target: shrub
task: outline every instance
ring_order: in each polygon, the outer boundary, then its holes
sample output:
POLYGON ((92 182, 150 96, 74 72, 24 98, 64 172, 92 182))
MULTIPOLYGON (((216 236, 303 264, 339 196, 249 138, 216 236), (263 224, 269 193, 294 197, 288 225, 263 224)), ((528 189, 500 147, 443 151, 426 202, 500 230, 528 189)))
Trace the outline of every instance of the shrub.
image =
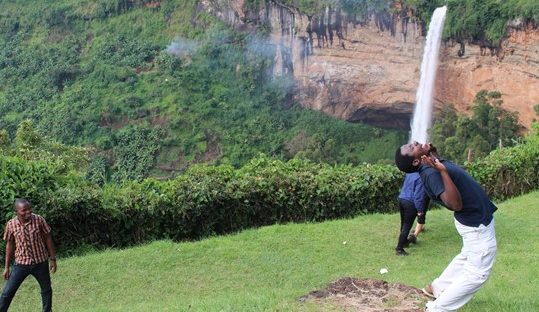
POLYGON ((538 133, 539 125, 535 123, 531 131, 526 139, 523 143, 513 147, 497 149, 481 160, 468 164, 469 171, 485 188, 488 194, 492 197, 498 199, 502 199, 526 193, 537 188, 539 184, 539 151, 539 137, 538 133))
POLYGON ((23 160, 16 158, 2 158, 2 179, 0 183, 4 215, 3 222, 13 217, 12 205, 16 197, 27 197, 34 205, 36 213, 43 215, 54 229, 54 234, 59 250, 68 251, 84 246, 105 247, 122 247, 150 240, 167 238, 178 240, 196 239, 212 235, 229 233, 247 228, 277 223, 316 221, 354 216, 363 213, 396 211, 396 195, 403 176, 392 166, 385 165, 343 166, 334 166, 296 159, 285 162, 262 155, 253 159, 241 169, 234 169, 231 165, 209 166, 195 166, 176 178, 165 182, 152 179, 140 181, 126 181, 120 184, 106 184, 101 187, 76 174, 59 175, 57 171, 40 162, 23 160))

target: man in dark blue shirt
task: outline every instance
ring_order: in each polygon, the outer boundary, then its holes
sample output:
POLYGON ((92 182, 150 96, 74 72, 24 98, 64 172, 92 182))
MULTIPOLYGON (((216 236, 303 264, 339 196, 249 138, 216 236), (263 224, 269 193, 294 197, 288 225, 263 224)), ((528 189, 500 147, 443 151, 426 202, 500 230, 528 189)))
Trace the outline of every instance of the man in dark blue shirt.
POLYGON ((434 147, 430 144, 421 144, 415 142, 401 146, 395 153, 395 163, 402 172, 419 172, 428 196, 454 212, 455 226, 463 241, 462 251, 452 261, 441 275, 423 289, 426 294, 436 300, 427 302, 427 311, 434 312, 454 311, 466 304, 488 279, 494 263, 497 247, 495 234, 493 214, 497 209, 480 185, 463 169, 446 160, 440 159, 434 147))
MULTIPOLYGON (((413 173, 406 174, 404 182, 399 195, 399 203, 401 222, 400 233, 396 250, 396 255, 408 255, 404 248, 410 241, 408 235, 415 220, 416 216, 423 217, 428 203, 428 199, 420 177, 419 173, 415 172, 413 173)), ((413 234, 409 237, 413 237, 411 242, 415 243, 416 235, 413 234)), ((420 222, 418 217, 418 223, 420 222)))

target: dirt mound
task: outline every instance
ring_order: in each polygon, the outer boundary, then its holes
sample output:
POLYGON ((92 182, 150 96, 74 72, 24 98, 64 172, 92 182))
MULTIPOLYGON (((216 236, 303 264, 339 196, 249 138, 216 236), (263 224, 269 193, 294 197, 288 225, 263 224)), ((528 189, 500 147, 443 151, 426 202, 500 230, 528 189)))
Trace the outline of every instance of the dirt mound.
POLYGON ((417 312, 424 311, 425 304, 428 299, 419 289, 398 283, 390 284, 385 281, 373 279, 360 279, 347 277, 338 280, 328 285, 327 289, 317 290, 299 298, 300 301, 311 301, 318 302, 322 304, 327 303, 341 307, 347 311, 378 312, 417 312))

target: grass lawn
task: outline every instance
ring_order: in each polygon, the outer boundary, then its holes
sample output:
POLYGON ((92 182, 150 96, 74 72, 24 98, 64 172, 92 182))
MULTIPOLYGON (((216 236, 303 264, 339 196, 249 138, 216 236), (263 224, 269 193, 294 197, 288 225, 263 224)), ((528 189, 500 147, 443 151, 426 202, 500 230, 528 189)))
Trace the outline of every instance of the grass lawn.
MULTIPOLYGON (((445 209, 428 212, 426 232, 420 236, 418 244, 408 249, 410 257, 398 257, 394 255, 399 225, 399 215, 372 215, 318 224, 299 224, 279 225, 244 231, 235 235, 213 238, 191 243, 177 243, 162 241, 124 250, 112 250, 60 260, 53 281, 55 311, 322 311, 335 310, 335 307, 301 303, 296 299, 313 290, 325 287, 329 283, 344 276, 380 278, 392 282, 399 282, 420 288, 439 274, 459 251, 461 243, 452 222, 452 214, 445 209), (384 266, 390 272, 382 276, 378 272, 384 266)), ((461 311, 475 312, 512 311, 539 311, 539 212, 539 191, 498 204, 499 210, 495 215, 499 250, 494 272, 486 285, 461 311)), ((13 300, 12 311, 38 311, 40 307, 39 288, 35 280, 28 278, 13 300)))

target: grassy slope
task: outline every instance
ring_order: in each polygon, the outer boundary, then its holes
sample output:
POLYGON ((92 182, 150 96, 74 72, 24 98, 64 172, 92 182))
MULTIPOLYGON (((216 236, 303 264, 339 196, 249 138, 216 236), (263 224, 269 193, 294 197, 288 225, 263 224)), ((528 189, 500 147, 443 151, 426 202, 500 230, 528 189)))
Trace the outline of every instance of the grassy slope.
MULTIPOLYGON (((218 237, 192 243, 176 243, 162 241, 126 250, 114 250, 73 258, 60 260, 58 273, 53 277, 56 311, 183 311, 191 307, 190 311, 317 311, 331 308, 298 303, 296 299, 312 290, 322 288, 330 282, 344 276, 380 278, 379 269, 386 266, 390 273, 382 277, 391 282, 400 282, 418 287, 422 286, 440 273, 460 248, 459 237, 452 224, 452 216, 447 210, 436 210, 429 214, 427 228, 418 245, 409 248, 410 257, 397 257, 392 254, 397 235, 399 218, 397 214, 363 216, 354 219, 313 224, 296 224, 272 226, 224 237, 218 237)), ((462 311, 539 311, 539 301, 537 295, 539 268, 535 265, 539 260, 539 245, 536 239, 539 234, 539 215, 533 211, 539 206, 539 191, 501 204, 496 214, 499 250, 497 261, 491 280, 462 311)), ((13 311, 37 311, 40 303, 37 283, 30 279, 23 284, 13 303, 13 311)))

